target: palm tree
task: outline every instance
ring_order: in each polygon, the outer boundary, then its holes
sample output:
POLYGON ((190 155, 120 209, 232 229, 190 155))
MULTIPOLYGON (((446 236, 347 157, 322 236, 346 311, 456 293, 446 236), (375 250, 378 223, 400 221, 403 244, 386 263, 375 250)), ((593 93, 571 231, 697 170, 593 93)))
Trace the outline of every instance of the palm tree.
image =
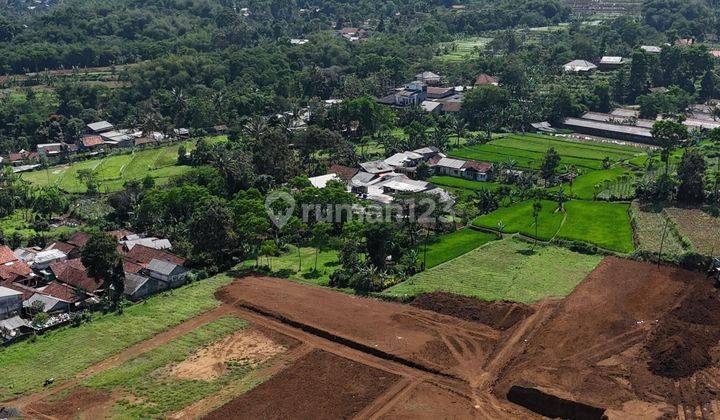
POLYGON ((532 250, 534 251, 535 247, 538 242, 539 218, 542 208, 542 202, 538 196, 533 202, 532 215, 534 220, 535 230, 535 241, 532 250))
POLYGON ((456 142, 457 140, 456 146, 459 147, 460 145, 460 139, 466 135, 468 125, 462 118, 458 116, 454 116, 451 121, 451 125, 454 133, 456 136, 456 142))
POLYGON ((253 139, 257 141, 264 134, 265 134, 268 128, 266 120, 262 116, 258 115, 254 115, 248 119, 243 128, 243 132, 247 135, 253 139))

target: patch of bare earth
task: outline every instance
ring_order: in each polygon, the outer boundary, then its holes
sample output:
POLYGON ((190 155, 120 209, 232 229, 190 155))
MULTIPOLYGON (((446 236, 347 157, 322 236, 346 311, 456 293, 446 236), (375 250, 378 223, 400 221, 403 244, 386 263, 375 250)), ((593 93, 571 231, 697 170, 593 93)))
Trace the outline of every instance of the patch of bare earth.
POLYGON ((176 365, 170 370, 169 375, 184 380, 199 380, 210 381, 219 377, 227 372, 229 362, 236 362, 246 364, 259 365, 286 351, 287 348, 256 329, 243 329, 212 344, 199 350, 184 361, 176 365))

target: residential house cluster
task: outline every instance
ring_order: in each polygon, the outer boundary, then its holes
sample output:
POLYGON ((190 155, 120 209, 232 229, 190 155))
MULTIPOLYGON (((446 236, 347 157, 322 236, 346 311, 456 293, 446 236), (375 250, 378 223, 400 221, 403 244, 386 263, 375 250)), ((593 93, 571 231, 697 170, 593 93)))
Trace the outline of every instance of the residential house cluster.
POLYGON ((421 165, 425 165, 430 174, 445 175, 477 181, 487 181, 491 179, 493 168, 492 163, 450 158, 434 147, 424 147, 419 149, 397 153, 384 160, 373 161, 361 163, 358 168, 353 168, 335 165, 331 167, 328 174, 316 177, 310 179, 311 184, 318 188, 323 188, 331 181, 338 181, 346 184, 348 190, 356 194, 361 198, 383 204, 390 204, 397 193, 427 193, 437 195, 441 202, 448 202, 453 200, 447 191, 429 182, 417 179, 417 173, 421 165))
POLYGON ((604 56, 594 62, 592 62, 585 60, 574 60, 567 63, 562 66, 563 71, 567 73, 584 74, 588 74, 597 70, 606 71, 612 71, 620 68, 629 62, 629 60, 620 56, 604 56))
MULTIPOLYGON (((0 343, 17 338, 34 331, 41 331, 70 320, 69 314, 97 304, 108 291, 109 286, 104 279, 91 277, 81 260, 81 254, 90 237, 88 233, 78 232, 65 241, 56 241, 44 248, 19 248, 13 251, 5 246, 0 246, 0 343), (49 314, 49 319, 41 325, 33 324, 32 319, 39 311, 49 314)), ((189 270, 184 267, 185 260, 171 253, 171 243, 166 239, 142 236, 123 230, 108 232, 118 240, 118 251, 122 256, 125 275, 125 287, 122 293, 131 301, 139 301, 155 293, 173 288, 185 283, 189 270)))
MULTIPOLYGON (((106 120, 87 124, 85 132, 74 143, 70 142, 40 144, 36 145, 36 152, 30 152, 23 150, 16 153, 10 153, 7 159, 0 159, 0 163, 6 162, 13 167, 13 172, 22 172, 35 169, 40 166, 40 160, 71 156, 80 153, 92 155, 113 149, 152 146, 164 141, 166 136, 158 132, 145 133, 140 130, 132 129, 118 129, 106 120)), ((189 130, 182 128, 175 130, 175 138, 185 138, 189 136, 189 130)))
MULTIPOLYGON (((391 93, 378 99, 378 103, 398 108, 419 107, 428 113, 439 114, 460 112, 465 92, 472 87, 460 86, 448 86, 440 75, 430 71, 424 71, 415 75, 414 80, 396 89, 391 93)), ((476 77, 474 86, 489 85, 499 86, 499 80, 491 75, 481 74, 476 77)))

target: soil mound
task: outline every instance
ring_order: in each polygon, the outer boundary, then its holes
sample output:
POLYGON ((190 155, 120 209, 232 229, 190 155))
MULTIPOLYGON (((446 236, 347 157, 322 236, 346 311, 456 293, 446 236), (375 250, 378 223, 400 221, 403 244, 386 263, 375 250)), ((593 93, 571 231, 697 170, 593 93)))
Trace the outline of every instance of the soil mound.
POLYGON ((700 282, 692 286, 693 290, 669 313, 659 322, 646 344, 646 348, 651 358, 649 365, 652 372, 658 375, 671 378, 680 378, 687 377, 708 366, 712 363, 711 349, 720 342, 720 293, 707 282, 700 282))
POLYGON ((54 418, 59 419, 69 419, 76 418, 78 414, 110 400, 111 396, 107 393, 103 391, 95 389, 83 387, 78 387, 66 396, 58 400, 49 402, 42 401, 34 404, 30 407, 34 411, 50 415, 54 418))
POLYGON ((445 292, 435 292, 418 296, 411 304, 415 307, 487 325, 500 330, 506 330, 533 314, 533 309, 527 305, 510 302, 488 302, 473 298, 445 292))

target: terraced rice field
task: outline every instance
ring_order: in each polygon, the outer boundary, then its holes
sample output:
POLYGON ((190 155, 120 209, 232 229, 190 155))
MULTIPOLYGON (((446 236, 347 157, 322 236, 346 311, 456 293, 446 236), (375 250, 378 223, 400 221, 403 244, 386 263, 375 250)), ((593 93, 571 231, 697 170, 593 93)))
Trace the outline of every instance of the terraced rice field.
POLYGON ((607 157, 614 162, 631 159, 641 151, 632 147, 595 142, 580 142, 564 140, 542 135, 529 134, 525 135, 512 135, 491 141, 486 144, 469 146, 450 152, 454 157, 499 163, 514 162, 519 168, 538 169, 547 150, 553 148, 561 155, 561 164, 579 168, 597 170, 603 168, 603 160, 607 157))
POLYGON ((575 200, 565 203, 565 213, 558 211, 558 204, 552 201, 542 200, 542 208, 538 218, 537 230, 533 214, 533 201, 527 201, 508 207, 501 208, 494 212, 477 218, 472 224, 478 227, 495 230, 502 226, 505 233, 519 233, 545 241, 549 241, 555 238, 577 241, 593 244, 606 249, 623 253, 631 253, 634 249, 633 237, 628 212, 629 204, 575 200))

